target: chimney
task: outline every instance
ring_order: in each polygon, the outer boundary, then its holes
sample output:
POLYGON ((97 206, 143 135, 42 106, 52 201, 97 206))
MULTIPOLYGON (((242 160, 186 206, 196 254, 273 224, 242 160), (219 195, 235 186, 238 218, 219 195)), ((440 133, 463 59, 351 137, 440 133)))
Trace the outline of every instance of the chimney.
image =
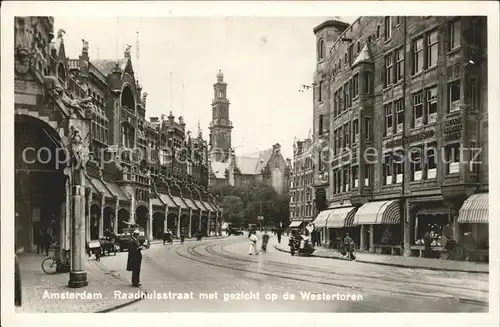
POLYGON ((122 75, 122 71, 120 67, 118 62, 116 62, 113 70, 111 74, 108 75, 108 84, 112 92, 116 94, 117 93, 121 93, 122 82, 121 79, 122 75))

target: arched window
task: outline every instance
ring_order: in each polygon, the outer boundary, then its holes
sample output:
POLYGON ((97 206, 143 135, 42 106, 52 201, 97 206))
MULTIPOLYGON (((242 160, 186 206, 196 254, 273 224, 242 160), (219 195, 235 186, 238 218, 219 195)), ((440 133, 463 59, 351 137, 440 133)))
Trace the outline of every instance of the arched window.
POLYGON ((381 27, 379 24, 377 27, 376 37, 377 39, 381 37, 380 36, 381 27))
POLYGON ((325 53, 324 42, 324 41, 322 37, 318 42, 318 50, 317 48, 318 55, 318 59, 320 60, 324 58, 325 53))
POLYGON ((126 86, 123 90, 122 92, 121 99, 121 106, 124 108, 133 112, 135 112, 135 102, 133 93, 130 87, 126 86))
POLYGON ((64 66, 62 63, 59 63, 58 68, 58 72, 57 70, 58 77, 61 82, 65 83, 66 79, 66 76, 64 66))

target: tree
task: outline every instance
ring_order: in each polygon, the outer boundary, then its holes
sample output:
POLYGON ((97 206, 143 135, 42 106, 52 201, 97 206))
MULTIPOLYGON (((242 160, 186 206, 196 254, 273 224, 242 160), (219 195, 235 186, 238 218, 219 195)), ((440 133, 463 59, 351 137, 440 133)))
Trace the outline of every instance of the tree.
POLYGON ((243 208, 243 204, 242 199, 237 196, 231 195, 227 195, 222 197, 221 201, 220 206, 223 210, 223 217, 224 221, 232 223, 233 225, 240 226, 243 222, 243 214, 242 216, 243 208))

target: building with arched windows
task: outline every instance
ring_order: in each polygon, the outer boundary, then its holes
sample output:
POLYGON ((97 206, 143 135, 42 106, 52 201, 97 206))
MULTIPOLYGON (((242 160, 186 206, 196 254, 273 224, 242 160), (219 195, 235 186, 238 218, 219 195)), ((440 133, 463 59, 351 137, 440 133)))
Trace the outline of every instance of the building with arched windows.
POLYGON ((50 17, 15 17, 15 173, 16 247, 29 251, 33 249, 41 232, 48 233, 59 241, 61 247, 81 254, 86 241, 102 238, 108 230, 117 234, 130 225, 140 225, 150 239, 161 237, 166 228, 178 235, 183 232, 187 237, 200 229, 206 236, 219 232, 221 213, 209 189, 208 162, 208 146, 200 130, 193 136, 186 128, 182 117, 175 118, 171 112, 168 116, 146 118, 147 96, 134 73, 129 46, 120 59, 96 60, 89 58, 89 43, 83 40, 81 53, 77 59, 67 59, 64 46, 64 30, 59 30, 54 40, 54 19, 50 17), (72 223, 83 227, 81 244, 71 238, 72 223))

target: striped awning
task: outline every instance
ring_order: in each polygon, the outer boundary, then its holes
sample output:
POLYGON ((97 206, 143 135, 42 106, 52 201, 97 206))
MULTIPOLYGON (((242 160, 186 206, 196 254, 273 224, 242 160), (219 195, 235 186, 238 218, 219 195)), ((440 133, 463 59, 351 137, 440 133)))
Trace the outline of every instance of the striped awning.
POLYGON ((122 201, 130 201, 129 197, 126 195, 124 191, 118 184, 114 183, 110 183, 108 182, 107 184, 110 189, 114 194, 114 195, 118 196, 119 200, 122 201))
POLYGON ((471 196, 465 201, 459 211, 459 214, 457 222, 460 223, 488 223, 489 209, 489 202, 488 197, 489 193, 479 193, 471 196))
POLYGON ((208 211, 216 211, 216 210, 209 202, 203 201, 202 200, 202 204, 206 207, 208 211))
POLYGON ((205 207, 201 201, 199 200, 195 200, 197 199, 193 200, 197 207, 201 209, 203 211, 209 211, 209 209, 205 207))
POLYGON ((342 207, 331 210, 326 221, 326 228, 337 228, 352 227, 354 215, 357 209, 353 207, 342 207))
POLYGON ((391 200, 387 201, 383 201, 371 202, 365 204, 361 207, 358 210, 355 214, 354 225, 360 225, 383 224, 399 224, 400 222, 399 206, 397 200, 391 200))
POLYGON ((100 194, 104 194, 107 197, 113 199, 114 197, 114 195, 110 193, 106 186, 104 184, 100 179, 96 178, 89 178, 90 182, 94 187, 94 188, 98 190, 100 194))
POLYGON ((158 198, 154 198, 152 199, 151 200, 152 206, 163 206, 163 205, 162 201, 158 198))
POLYGON ((288 227, 292 228, 296 228, 301 226, 303 222, 302 220, 298 221, 292 221, 288 227))
POLYGON ((191 198, 185 197, 183 197, 183 199, 189 208, 193 209, 194 210, 199 210, 199 209, 196 205, 191 198))
POLYGON ((329 210, 325 210, 321 211, 313 222, 314 226, 318 228, 321 228, 326 227, 326 222, 328 218, 329 214, 333 211, 330 209, 329 210))
POLYGON ((160 197, 163 202, 167 204, 168 207, 175 208, 178 206, 170 196, 171 195, 165 194, 160 194, 160 197))
POLYGON ((182 198, 176 196, 172 196, 173 199, 177 206, 181 209, 188 209, 187 205, 186 204, 182 198))

